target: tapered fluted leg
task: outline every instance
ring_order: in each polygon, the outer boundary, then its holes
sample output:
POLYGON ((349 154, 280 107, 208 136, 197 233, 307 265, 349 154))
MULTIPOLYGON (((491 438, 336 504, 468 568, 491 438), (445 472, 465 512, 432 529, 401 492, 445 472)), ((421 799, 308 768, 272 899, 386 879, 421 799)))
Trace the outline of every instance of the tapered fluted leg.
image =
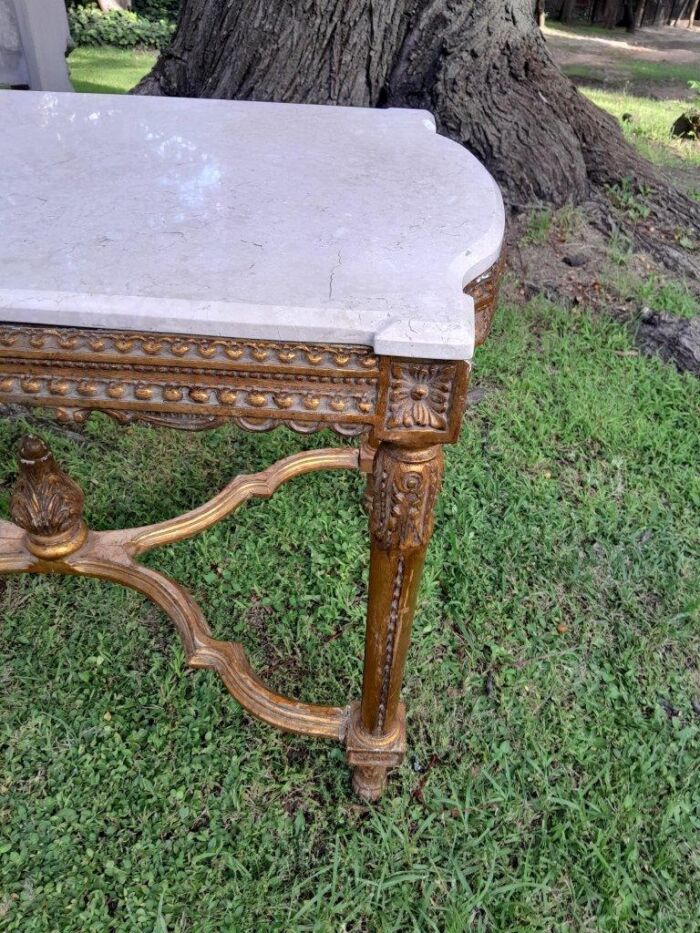
POLYGON ((384 788, 387 771, 400 763, 405 752, 405 723, 400 693, 406 656, 427 547, 432 533, 434 506, 441 481, 443 466, 441 446, 413 449, 382 442, 374 459, 372 504, 370 513, 371 557, 362 700, 353 710, 347 738, 347 759, 353 770, 353 785, 356 792, 367 799, 378 799, 384 788))

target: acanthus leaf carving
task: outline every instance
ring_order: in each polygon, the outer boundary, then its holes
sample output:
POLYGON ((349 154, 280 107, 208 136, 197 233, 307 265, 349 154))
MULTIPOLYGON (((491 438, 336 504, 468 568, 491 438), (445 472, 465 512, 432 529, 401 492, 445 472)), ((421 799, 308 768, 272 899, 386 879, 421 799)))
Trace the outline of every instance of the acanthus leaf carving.
POLYGON ((10 515, 14 523, 27 532, 29 549, 38 556, 45 557, 63 556, 80 546, 87 532, 82 519, 84 496, 79 486, 59 468, 50 450, 42 440, 32 435, 27 435, 22 441, 19 449, 20 467, 17 480, 10 501, 10 515))

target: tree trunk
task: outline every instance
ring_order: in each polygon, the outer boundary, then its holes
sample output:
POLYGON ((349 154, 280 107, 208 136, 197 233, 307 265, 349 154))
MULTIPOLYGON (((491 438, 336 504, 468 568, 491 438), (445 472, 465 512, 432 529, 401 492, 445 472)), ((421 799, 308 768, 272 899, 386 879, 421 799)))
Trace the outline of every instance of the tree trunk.
POLYGON ((653 23, 655 26, 666 25, 669 23, 670 17, 670 10, 671 4, 670 0, 658 0, 657 5, 656 12, 653 23))
POLYGON ((693 0, 693 2, 690 9, 689 16, 688 28, 693 28, 697 12, 698 12, 698 7, 700 4, 700 0, 693 0))
POLYGON ((635 24, 635 28, 640 28, 643 24, 646 10, 647 6, 647 0, 637 0, 634 22, 635 24))
POLYGON ((545 25, 545 0, 536 0, 535 7, 535 17, 539 28, 543 28, 545 25))
POLYGON ((576 0, 565 0, 561 10, 560 18, 561 22, 568 24, 572 23, 575 17, 576 7, 576 0))
POLYGON ((425 108, 435 115, 440 133, 464 144, 489 167, 513 208, 537 201, 553 204, 598 200, 601 225, 633 226, 636 238, 665 263, 700 279, 700 260, 678 243, 692 239, 700 224, 700 206, 681 195, 625 142, 617 121, 588 102, 556 67, 534 19, 532 0, 309 0, 292 3, 284 0, 190 0, 182 5, 176 35, 135 93, 328 104, 425 108), (629 193, 645 202, 645 222, 626 206, 629 193), (620 191, 617 214, 605 196, 620 191))
POLYGON ((672 6, 668 24, 677 27, 681 17, 685 14, 689 0, 675 0, 672 6))
POLYGON ((617 24, 619 16, 619 0, 606 0, 603 16, 603 21, 606 28, 613 29, 617 24))

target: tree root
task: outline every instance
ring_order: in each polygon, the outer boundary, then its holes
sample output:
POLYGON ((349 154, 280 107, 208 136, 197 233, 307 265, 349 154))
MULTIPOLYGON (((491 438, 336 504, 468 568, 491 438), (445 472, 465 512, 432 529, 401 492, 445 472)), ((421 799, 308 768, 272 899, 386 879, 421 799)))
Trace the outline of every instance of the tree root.
POLYGON ((700 316, 689 318, 679 318, 668 314, 647 310, 643 314, 636 337, 636 344, 645 354, 656 354, 666 361, 674 364, 679 371, 691 373, 700 377, 700 316))

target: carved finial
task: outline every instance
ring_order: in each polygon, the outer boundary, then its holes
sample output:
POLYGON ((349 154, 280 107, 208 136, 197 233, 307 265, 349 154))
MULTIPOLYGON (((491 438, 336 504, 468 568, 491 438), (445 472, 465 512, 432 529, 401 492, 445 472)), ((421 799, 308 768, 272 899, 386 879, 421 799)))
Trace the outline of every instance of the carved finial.
POLYGON ((18 477, 10 502, 10 515, 15 524, 27 531, 27 547, 36 556, 47 559, 55 559, 64 557, 78 549, 85 539, 87 530, 82 519, 84 496, 79 486, 59 468, 50 450, 42 440, 32 435, 27 435, 22 439, 19 449, 20 465, 18 477))

